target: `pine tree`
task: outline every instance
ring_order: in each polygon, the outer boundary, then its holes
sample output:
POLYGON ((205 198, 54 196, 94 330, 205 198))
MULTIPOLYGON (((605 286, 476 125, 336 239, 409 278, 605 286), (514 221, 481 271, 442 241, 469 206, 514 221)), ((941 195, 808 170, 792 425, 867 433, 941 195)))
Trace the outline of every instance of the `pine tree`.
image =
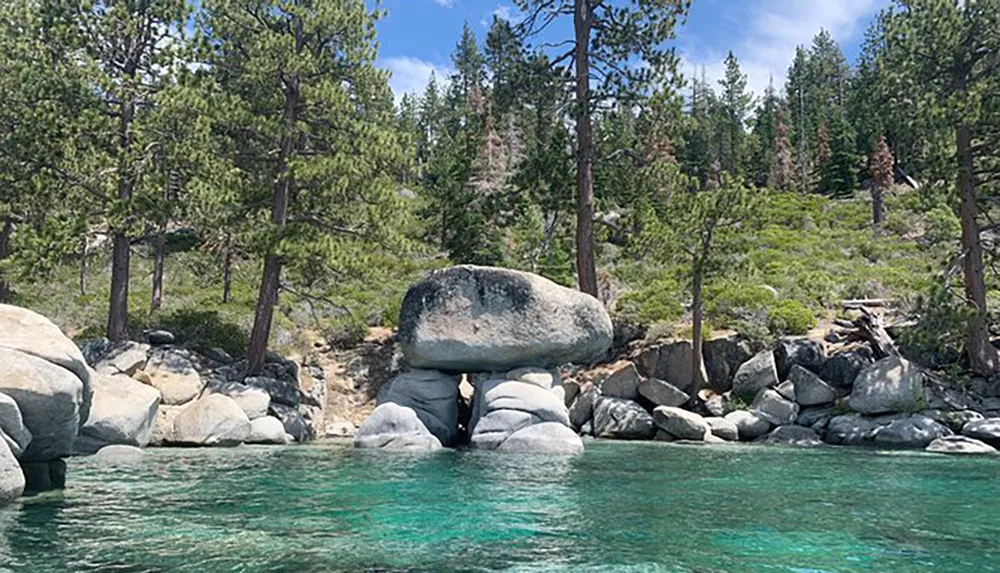
POLYGON ((746 75, 742 73, 737 59, 731 50, 726 57, 725 64, 726 69, 724 78, 719 81, 722 91, 720 99, 720 107, 723 117, 723 127, 720 133, 721 141, 721 162, 724 169, 732 176, 737 176, 742 170, 741 159, 744 149, 745 139, 744 122, 753 98, 747 91, 747 80, 746 75))
POLYGON ((332 268, 348 265, 364 266, 367 239, 385 241, 392 235, 391 219, 397 196, 392 176, 402 153, 394 128, 394 111, 385 73, 376 68, 375 22, 380 13, 368 11, 363 0, 346 0, 338 3, 292 4, 270 0, 206 0, 199 25, 210 53, 205 55, 222 89, 238 98, 233 128, 238 130, 240 148, 234 162, 248 173, 248 204, 269 207, 254 214, 259 226, 254 243, 264 263, 248 354, 248 373, 257 375, 263 366, 275 306, 283 286, 283 269, 312 283, 332 268))
POLYGON ((750 175, 754 184, 760 188, 769 185, 770 172, 775 161, 776 120, 779 108, 782 104, 776 93, 772 78, 756 110, 753 125, 753 151, 750 169, 750 175))
POLYGON ((773 144, 774 152, 773 161, 770 167, 768 186, 778 190, 787 191, 794 187, 796 180, 796 167, 794 163, 793 154, 789 137, 789 129, 784 122, 784 109, 780 107, 775 110, 775 135, 773 144))
POLYGON ((892 185, 894 178, 894 160, 890 149, 884 137, 880 137, 876 145, 875 152, 872 156, 869 167, 872 182, 871 186, 873 223, 877 228, 884 220, 885 214, 884 194, 892 185))

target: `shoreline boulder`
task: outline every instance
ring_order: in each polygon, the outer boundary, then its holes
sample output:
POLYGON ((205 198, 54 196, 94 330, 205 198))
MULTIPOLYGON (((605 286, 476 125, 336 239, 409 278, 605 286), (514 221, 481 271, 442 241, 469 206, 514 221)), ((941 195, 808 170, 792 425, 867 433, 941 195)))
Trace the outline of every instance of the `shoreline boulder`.
POLYGON ((122 375, 112 376, 97 374, 93 376, 94 397, 89 418, 82 427, 74 448, 77 452, 93 453, 108 445, 123 445, 145 447, 149 443, 158 414, 160 394, 156 389, 122 375))
POLYGON ((923 375, 918 366, 900 357, 887 357, 864 368, 858 375, 854 382, 853 389, 848 399, 851 409, 862 414, 877 414, 914 411, 924 398, 923 385, 923 375))
POLYGON ((748 398, 755 396, 760 390, 777 386, 780 382, 775 364, 774 353, 768 350, 757 354, 738 368, 734 377, 732 387, 732 395, 748 398))
POLYGON ((212 394, 188 404, 174 418, 171 440, 172 445, 199 446, 213 446, 224 447, 240 445, 248 438, 251 430, 250 420, 236 402, 227 396, 212 394))
POLYGON ((410 288, 404 298, 400 315, 399 338, 406 360, 415 368, 468 372, 505 371, 524 366, 551 367, 570 362, 591 362, 603 356, 612 345, 613 329, 609 315, 598 300, 584 293, 564 287, 535 274, 499 268, 463 265, 435 272, 422 282, 410 288))
POLYGON ((0 440, 0 507, 1 507, 14 501, 23 495, 25 488, 25 478, 22 469, 5 440, 0 440))
POLYGON ((648 440, 656 435, 656 425, 652 416, 636 402, 620 398, 597 396, 594 403, 592 430, 594 437, 607 439, 630 440, 648 440))
POLYGON ((377 407, 356 432, 353 441, 354 447, 364 449, 378 449, 390 451, 419 452, 442 450, 442 445, 436 437, 430 433, 413 410, 392 402, 387 402, 377 407))

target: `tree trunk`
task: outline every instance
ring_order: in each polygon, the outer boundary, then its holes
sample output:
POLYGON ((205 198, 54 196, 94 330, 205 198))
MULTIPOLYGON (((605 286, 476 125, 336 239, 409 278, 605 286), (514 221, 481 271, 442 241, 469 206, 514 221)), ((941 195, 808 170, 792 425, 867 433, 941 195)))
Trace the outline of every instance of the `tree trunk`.
MULTIPOLYGON (((117 343, 128 339, 127 325, 130 260, 130 242, 127 232, 129 222, 127 217, 113 232, 112 270, 107 337, 117 343)), ((135 111, 135 95, 128 92, 120 105, 119 125, 118 200, 126 203, 131 200, 135 183, 129 156, 131 152, 133 138, 131 127, 135 111)), ((132 67, 126 74, 134 76, 136 68, 132 67)))
MULTIPOLYGON (((282 263, 280 256, 274 252, 273 243, 265 257, 262 277, 255 312, 255 318, 248 350, 248 375, 259 375, 264 366, 274 307, 277 303, 282 263)), ((275 182, 272 210, 272 223, 278 232, 286 224, 293 181, 288 166, 295 152, 295 140, 292 133, 296 118, 296 110, 299 99, 297 80, 292 79, 285 91, 283 120, 287 128, 281 139, 278 161, 279 172, 275 182)))
POLYGON ((885 216, 884 195, 884 189, 878 185, 873 185, 871 191, 872 199, 873 221, 874 226, 879 227, 884 221, 885 216))
POLYGON ((224 255, 223 264, 223 298, 222 302, 226 304, 230 303, 231 299, 232 258, 232 253, 231 248, 227 245, 224 255))
POLYGON ((81 246, 79 281, 79 290, 81 296, 85 296, 87 292, 88 254, 89 253, 88 246, 88 237, 84 235, 81 246))
POLYGON ((160 230, 154 239, 154 267, 152 279, 151 313, 161 309, 163 296, 163 281, 166 240, 165 233, 160 230))
POLYGON ((965 254, 963 261, 964 283, 966 299, 974 312, 968 326, 967 345, 971 369, 978 374, 989 375, 997 370, 1000 357, 997 350, 990 342, 988 330, 986 292, 984 273, 983 256, 977 219, 978 211, 974 175, 974 161, 971 148, 971 129, 964 125, 957 128, 956 133, 959 168, 957 183, 961 201, 960 214, 962 233, 962 247, 965 254))
POLYGON ((702 380, 701 376, 703 360, 702 356, 703 350, 703 276, 704 272, 701 264, 696 261, 693 266, 692 287, 692 366, 691 397, 696 398, 698 394, 702 380))
MULTIPOLYGON (((10 253, 9 248, 10 240, 13 230, 13 223, 9 217, 3 219, 3 225, 0 229, 0 263, 8 257, 10 253)), ((0 272, 0 303, 7 304, 11 303, 12 294, 9 281, 0 272)))
POLYGON ((594 252, 594 242, 593 219, 594 207, 593 152, 589 84, 589 46, 591 23, 590 0, 575 0, 574 25, 575 30, 576 86, 577 119, 576 124, 577 146, 577 228, 576 232, 578 279, 580 290, 597 298, 598 290, 594 252))

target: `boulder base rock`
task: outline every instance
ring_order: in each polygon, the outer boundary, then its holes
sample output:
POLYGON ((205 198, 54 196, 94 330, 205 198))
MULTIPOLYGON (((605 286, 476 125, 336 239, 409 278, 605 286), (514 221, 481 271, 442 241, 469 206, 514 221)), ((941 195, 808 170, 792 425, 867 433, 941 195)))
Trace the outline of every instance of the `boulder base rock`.
POLYGON ((217 394, 212 394, 191 403, 178 413, 174 420, 172 442, 177 445, 200 446, 235 446, 244 442, 249 436, 251 427, 250 421, 242 409, 231 398, 217 394))
POLYGON ((737 396, 748 398, 755 396, 762 389, 775 387, 779 382, 778 374, 775 366, 774 353, 769 350, 757 354, 738 368, 733 380, 732 393, 737 396))
POLYGON ((724 418, 732 422, 737 426, 739 438, 744 441, 752 441, 768 433, 770 429, 770 423, 751 412, 743 410, 737 410, 725 415, 724 418))
POLYGON ((563 424, 550 422, 528 426, 512 434, 498 447, 497 451, 520 453, 555 454, 579 454, 584 452, 584 446, 579 436, 563 424))
POLYGON ((24 424, 24 421, 17 403, 10 397, 5 394, 0 393, 0 436, 7 444, 15 458, 19 458, 30 443, 32 439, 31 433, 24 424))
POLYGON ((441 372, 432 370, 411 370, 398 375, 385 386, 378 399, 379 404, 391 402, 413 410, 429 431, 439 439, 443 446, 450 447, 457 445, 460 439, 459 430, 459 411, 458 380, 441 372))
POLYGON ((594 413, 594 406, 596 401, 600 396, 599 391, 591 386, 582 388, 580 394, 569 409, 569 416, 571 427, 577 430, 581 430, 585 424, 592 421, 594 413))
POLYGON ((157 417, 160 400, 160 394, 156 389, 136 381, 124 375, 110 376, 98 374, 93 377, 94 396, 89 418, 81 429, 76 446, 77 451, 94 452, 109 444, 117 444, 144 447, 149 443, 157 417))
POLYGON ((440 441, 430 433, 413 410, 394 403, 390 402, 379 405, 359 428, 354 437, 354 446, 358 448, 413 452, 433 451, 442 449, 440 441))
POLYGON ((0 440, 0 507, 10 503, 22 496, 25 488, 25 478, 21 468, 7 444, 5 440, 0 440))
POLYGON ((774 351, 774 359, 779 379, 784 380, 789 376, 792 366, 798 365, 814 372, 819 372, 825 361, 825 355, 821 344, 813 340, 803 337, 785 338, 779 340, 774 351))
POLYGON ((280 404, 294 408, 297 408, 301 402, 301 394, 299 389, 296 384, 289 380, 287 380, 264 376, 258 376, 256 377, 248 377, 242 382, 247 386, 265 391, 270 397, 272 403, 280 404))
POLYGON ((857 350, 851 350, 837 354, 827 359, 819 373, 821 378, 830 385, 840 388, 847 389, 852 387, 859 373, 867 366, 873 363, 870 351, 857 350))
POLYGON ((723 393, 731 391, 735 374, 739 367, 753 356, 749 342, 737 336, 704 341, 703 350, 704 359, 709 388, 718 393, 723 393))
MULTIPOLYGON (((85 387, 82 381, 69 370, 35 356, 0 347, 0 392, 12 398, 17 404, 25 426, 32 436, 32 440, 19 458, 22 462, 54 460, 71 454, 80 427, 83 410, 85 387)), ((89 375, 86 389, 89 393, 89 375)))
MULTIPOLYGON (((515 433, 532 425, 553 422, 569 427, 569 414, 563 398, 550 390, 531 383, 505 379, 489 379, 477 381, 469 425, 470 431, 470 447, 477 449, 496 449, 515 433)), ((541 434, 532 434, 537 437, 541 434)))
POLYGON ((498 268, 463 265, 435 272, 425 280, 409 289, 404 299, 400 315, 399 338, 406 358, 412 367, 464 372, 504 371, 523 366, 549 367, 569 362, 589 362, 601 357, 612 345, 613 329, 609 315, 598 300, 586 294, 560 286, 538 275, 498 268))
POLYGON ((932 452, 950 454, 963 454, 967 455, 974 454, 995 454, 997 451, 994 447, 975 439, 964 436, 953 435, 936 439, 927 446, 926 450, 932 452))
POLYGON ((865 414, 875 414, 911 411, 915 409, 923 398, 923 376, 918 366, 900 357, 887 357, 864 368, 855 380, 849 403, 852 410, 865 414))
POLYGON ((654 409, 653 414, 656 425, 661 429, 678 439, 685 440, 704 441, 707 434, 711 434, 711 427, 702 416, 679 408, 661 406, 654 409))

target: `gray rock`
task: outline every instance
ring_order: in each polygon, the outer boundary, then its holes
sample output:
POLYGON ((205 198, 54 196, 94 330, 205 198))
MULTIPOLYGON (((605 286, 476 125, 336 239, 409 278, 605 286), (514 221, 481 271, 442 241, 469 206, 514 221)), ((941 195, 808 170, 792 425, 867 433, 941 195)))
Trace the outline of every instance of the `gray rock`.
POLYGON ((703 405, 708 414, 713 417, 723 417, 726 413, 726 407, 725 396, 714 394, 704 398, 703 405))
POLYGON ((970 421, 962 428, 962 434, 968 437, 983 441, 994 447, 1000 445, 1000 418, 987 418, 980 420, 970 421))
POLYGON ((910 417, 894 421, 888 425, 880 428, 874 433, 874 440, 877 445, 904 448, 926 448, 930 443, 939 438, 951 435, 951 431, 946 427, 926 417, 919 415, 915 415, 910 417))
POLYGON ((147 341, 152 345, 164 345, 173 344, 176 340, 174 334, 164 329, 157 329, 147 332, 146 335, 147 341))
POLYGON ((409 289, 403 301, 399 326, 399 340, 409 364, 414 367, 467 372, 508 370, 527 365, 544 367, 555 366, 569 362, 590 362, 603 356, 612 345, 613 329, 609 315, 598 300, 584 293, 563 287, 535 274, 498 268, 463 265, 435 272, 422 282, 409 289))
POLYGON ((633 400, 639 399, 639 386, 643 382, 634 364, 629 362, 612 373, 600 383, 601 394, 605 396, 633 400))
POLYGON ((579 430, 579 434, 585 436, 593 436, 593 425, 592 420, 585 423, 579 430))
POLYGON ((93 366, 100 362, 111 350, 116 345, 107 338, 103 337, 95 339, 75 340, 74 343, 80 349, 81 353, 85 360, 86 364, 93 366))
POLYGON ((594 405, 600 394, 596 388, 588 387, 582 391, 569 409, 569 418, 571 427, 578 430, 593 419, 594 411, 594 405))
POLYGON ((564 402, 567 407, 572 406, 581 392, 581 384, 575 380, 568 380, 562 383, 564 390, 564 402))
POLYGON ((663 442, 672 442, 677 441, 677 438, 665 431, 661 428, 658 428, 654 437, 654 441, 663 442))
POLYGON ((269 409, 269 415, 276 417, 282 422, 286 433, 290 435, 296 442, 304 442, 312 440, 314 436, 313 428, 300 412, 296 409, 279 403, 272 403, 269 409))
POLYGON ((688 395, 671 384, 665 381, 655 378, 650 378, 638 386, 638 393, 653 403, 660 406, 665 406, 678 407, 688 402, 690 398, 688 395))
POLYGON ((140 448, 128 445, 112 444, 103 447, 94 454, 93 459, 100 461, 107 464, 116 464, 135 463, 141 461, 145 456, 145 452, 140 448))
POLYGON ((254 419, 250 421, 250 431, 249 435, 245 441, 250 444, 285 444, 290 443, 293 439, 290 435, 286 434, 282 421, 277 418, 270 416, 265 416, 254 419))
POLYGON ((150 385, 159 390, 162 397, 162 403, 166 405, 178 405, 185 404, 195 399, 203 390, 204 384, 199 374, 191 361, 182 354, 173 351, 169 349, 156 349, 151 352, 146 365, 143 370, 149 377, 150 385))
POLYGON ((555 370, 533 367, 524 367, 512 370, 503 375, 504 379, 530 383, 545 389, 551 389, 556 388, 562 385, 561 378, 555 370))
POLYGON ((25 478, 18 462, 8 446, 6 440, 0 440, 0 507, 7 505, 23 495, 25 488, 25 478))
MULTIPOLYGON (((694 375, 693 349, 690 342, 684 340, 650 347, 636 357, 635 362, 640 374, 648 378, 654 378, 662 380, 685 392, 693 389, 694 375)), ((707 379, 704 364, 702 363, 697 374, 699 386, 704 385, 707 379)))
POLYGON ((794 385, 794 399, 800 406, 812 406, 833 403, 836 398, 836 390, 811 371, 797 364, 792 366, 789 375, 789 381, 794 385))
POLYGON ((852 410, 866 414, 878 414, 890 412, 903 412, 915 410, 923 398, 923 375, 918 366, 902 358, 896 357, 888 357, 868 366, 857 376, 849 400, 849 404, 852 410))
POLYGON ((774 388, 776 392, 784 398, 790 401, 796 402, 796 395, 794 383, 790 380, 786 380, 788 381, 783 382, 774 388))
POLYGON ((870 350, 866 348, 862 350, 852 350, 839 353, 827 359, 820 371, 820 377, 829 384, 838 388, 847 389, 851 388, 859 373, 867 366, 873 363, 870 350))
POLYGON ((111 347, 108 352, 94 367, 96 371, 107 375, 124 374, 131 376, 144 368, 147 362, 149 346, 130 341, 111 347))
POLYGON ((719 394, 731 391, 735 374, 739 367, 753 356, 749 342, 737 336, 709 340, 703 343, 703 354, 708 382, 708 386, 719 394))
POLYGON ((920 414, 948 427, 955 433, 961 433, 966 424, 973 421, 983 420, 984 416, 978 412, 970 410, 958 411, 951 411, 935 410, 922 410, 920 414))
POLYGON ((751 405, 750 409, 754 414, 772 424, 777 426, 793 424, 798 416, 799 406, 795 403, 784 398, 774 390, 764 389, 759 392, 751 405))
POLYGON ((795 423, 801 426, 813 428, 815 431, 817 426, 824 430, 830 419, 838 415, 837 409, 832 406, 826 406, 822 407, 807 407, 801 409, 795 423))
POLYGON ((707 417, 703 419, 709 426, 712 434, 726 441, 737 441, 739 437, 738 427, 735 422, 721 417, 707 417))
POLYGON ((757 439, 756 442, 771 445, 785 445, 803 447, 821 446, 823 443, 816 432, 809 428, 796 425, 784 425, 776 428, 768 434, 757 439))
POLYGON ((598 438, 625 440, 649 440, 656 434, 656 425, 652 416, 638 404, 629 400, 601 396, 596 399, 594 406, 593 435, 598 438))
POLYGON ((779 379, 786 380, 793 365, 798 365, 814 372, 819 372, 825 361, 825 355, 821 344, 813 340, 803 337, 796 337, 792 338, 784 338, 779 340, 774 350, 774 359, 779 379))
POLYGON ((529 426, 547 422, 553 422, 570 427, 569 414, 562 398, 546 389, 534 384, 513 380, 495 379, 477 381, 472 411, 469 424, 470 434, 470 447, 478 449, 495 449, 516 432, 529 426))
POLYGON ((324 435, 328 438, 343 437, 353 437, 356 433, 357 429, 352 422, 345 420, 339 420, 326 423, 324 435))
POLYGON ((223 381, 210 383, 206 388, 205 394, 219 394, 230 397, 243 409, 249 419, 254 420, 266 416, 270 406, 271 400, 270 394, 265 389, 236 382, 223 381))
POLYGON ((834 417, 828 421, 825 442, 836 445, 862 445, 873 441, 875 433, 882 425, 875 421, 854 413, 834 417))
POLYGON ((38 313, 19 307, 0 304, 0 348, 11 350, 36 357, 67 370, 77 377, 82 384, 81 397, 78 407, 79 423, 85 421, 89 413, 91 395, 90 382, 90 371, 79 348, 50 321, 38 313))
POLYGON ((280 404, 294 408, 297 408, 301 402, 301 395, 297 383, 288 380, 265 376, 259 376, 257 377, 248 377, 243 382, 245 385, 263 390, 269 394, 272 403, 280 404))
POLYGON ((148 445, 157 447, 169 444, 173 441, 173 428, 174 420, 179 413, 183 410, 185 406, 170 406, 161 404, 158 409, 156 418, 151 436, 148 445))
POLYGON ((80 435, 75 450, 88 453, 96 451, 104 446, 115 444, 145 447, 150 441, 154 428, 160 402, 160 392, 155 389, 123 375, 111 376, 97 374, 93 378, 94 397, 89 418, 80 431, 80 435))
POLYGON ((442 446, 439 440, 429 432, 412 409, 390 402, 378 406, 360 427, 354 437, 354 446, 360 448, 415 452, 440 450, 442 446))
POLYGON ((774 355, 772 351, 765 351, 758 354, 740 366, 734 377, 732 393, 737 396, 748 398, 754 396, 762 389, 775 387, 779 382, 777 371, 775 367, 774 355))
POLYGON ((431 433, 437 437, 443 446, 450 447, 457 445, 460 439, 459 424, 458 391, 459 379, 434 370, 412 370, 398 374, 384 387, 378 398, 378 404, 392 402, 413 410, 431 433))
POLYGON ((659 406, 653 410, 653 417, 657 426, 678 439, 687 440, 704 441, 706 434, 711 434, 711 427, 702 416, 676 407, 659 406))
POLYGON ((552 454, 579 454, 584 452, 584 446, 580 437, 562 423, 546 422, 526 427, 512 434, 501 444, 497 447, 497 451, 521 453, 552 454))
MULTIPOLYGON (((85 388, 83 382, 69 370, 39 357, 0 347, 0 393, 4 393, 16 402, 25 426, 32 436, 32 440, 19 459, 24 462, 53 460, 71 454, 81 423, 81 417, 84 407, 84 396, 85 388)), ((88 373, 86 391, 90 390, 88 373)))
POLYGON ((32 435, 25 425, 19 408, 14 399, 0 392, 0 434, 10 449, 14 458, 19 458, 28 447, 32 439, 32 435))
POLYGON ((177 445, 200 446, 235 446, 244 442, 250 435, 250 421, 242 409, 229 397, 217 394, 212 394, 190 403, 181 410, 174 419, 172 442, 177 445))
POLYGON ((926 450, 932 452, 950 454, 964 454, 968 455, 973 454, 994 454, 997 452, 996 448, 976 439, 958 435, 952 435, 943 437, 936 439, 927 446, 926 450))
POLYGON ((725 415, 724 418, 732 422, 737 426, 739 438, 744 441, 751 441, 765 435, 770 429, 770 423, 751 412, 740 410, 736 410, 725 415))

